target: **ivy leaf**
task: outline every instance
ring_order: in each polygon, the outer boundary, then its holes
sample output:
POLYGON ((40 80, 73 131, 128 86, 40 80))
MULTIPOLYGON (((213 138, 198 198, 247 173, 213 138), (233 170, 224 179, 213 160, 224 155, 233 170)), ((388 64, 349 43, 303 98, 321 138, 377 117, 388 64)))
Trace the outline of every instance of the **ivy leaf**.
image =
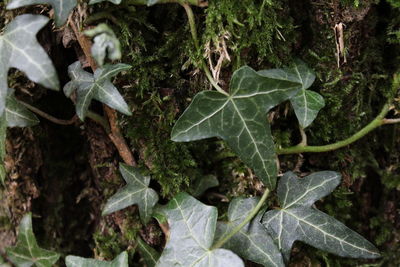
POLYGON ((32 228, 32 217, 31 213, 27 213, 22 219, 19 226, 18 235, 18 241, 16 246, 12 248, 6 248, 7 257, 8 257, 10 261, 18 267, 22 267, 35 265, 39 267, 50 267, 57 262, 60 256, 58 253, 46 250, 39 247, 35 238, 32 228))
POLYGON ((236 71, 233 75, 231 82, 229 96, 215 91, 204 91, 197 94, 190 105, 176 123, 172 131, 172 141, 185 142, 213 137, 219 137, 225 140, 244 162, 254 169, 257 176, 272 190, 275 186, 277 173, 276 158, 270 127, 266 118, 266 114, 270 109, 293 96, 299 88, 298 83, 268 77, 256 72, 249 67, 245 66, 236 71))
POLYGON ((48 88, 58 90, 59 84, 56 71, 53 66, 51 61, 46 53, 36 40, 36 33, 48 22, 48 18, 38 15, 19 15, 4 28, 4 33, 0 38, 0 116, 4 112, 7 94, 8 94, 8 86, 7 82, 8 76, 8 72, 10 68, 16 68, 24 72, 29 79, 42 85, 48 88))
POLYGON ((100 67, 104 65, 104 60, 107 55, 110 60, 116 60, 121 59, 121 46, 119 41, 112 29, 106 24, 102 23, 92 29, 84 31, 84 34, 92 38, 94 37, 94 44, 92 45, 91 52, 92 55, 100 67))
POLYGON ((24 106, 16 99, 14 95, 14 91, 10 88, 9 91, 6 101, 6 106, 5 113, 7 125, 9 127, 28 127, 33 126, 39 123, 39 121, 37 117, 24 106))
POLYGON ((174 198, 169 203, 162 211, 167 218, 170 230, 170 237, 156 266, 161 267, 179 266, 184 267, 190 266, 195 267, 227 267, 244 267, 242 260, 231 251, 224 249, 210 249, 213 243, 216 228, 217 214, 217 208, 205 205, 185 193, 181 193, 174 198))
POLYGON ((88 111, 88 109, 92 99, 95 99, 106 104, 112 108, 117 110, 126 115, 131 115, 129 108, 125 101, 113 84, 110 79, 122 71, 130 69, 131 66, 124 64, 106 65, 103 67, 98 69, 92 74, 83 70, 79 60, 69 66, 68 71, 71 81, 65 85, 64 92, 66 96, 70 97, 74 90, 77 90, 77 97, 76 112, 79 118, 83 121, 88 111))
POLYGON ((147 267, 154 267, 160 257, 160 255, 156 250, 145 243, 141 238, 137 238, 137 248, 141 254, 147 267))
MULTIPOLYGON (((241 257, 264 266, 284 266, 282 255, 272 239, 269 235, 265 228, 260 222, 263 213, 259 213, 251 222, 246 225, 235 235, 225 243, 223 247, 232 251, 241 257)), ((259 200, 258 196, 253 198, 236 198, 230 203, 228 211, 228 222, 219 222, 217 225, 216 240, 218 240, 231 231, 242 222, 256 206, 259 200)))
POLYGON ((301 90, 295 95, 290 99, 292 105, 294 109, 296 115, 301 126, 304 128, 308 127, 314 120, 317 116, 319 111, 325 106, 325 101, 321 95, 313 91, 306 90, 311 86, 315 80, 315 74, 305 63, 300 60, 296 60, 294 65, 291 67, 283 69, 276 69, 259 71, 264 75, 274 78, 288 80, 288 81, 297 82, 301 84, 301 90))
POLYGON ((315 201, 329 194, 337 187, 340 182, 340 176, 337 172, 324 171, 312 174, 304 178, 300 179, 294 174, 290 172, 285 174, 281 179, 278 186, 278 197, 281 208, 273 211, 268 211, 264 216, 262 222, 275 241, 287 261, 289 260, 291 248, 294 242, 298 240, 320 249, 345 257, 362 258, 378 258, 380 255, 375 247, 361 236, 330 216, 312 207, 315 201))
POLYGON ((90 0, 89 4, 91 5, 94 4, 106 1, 111 2, 111 3, 119 5, 120 4, 122 0, 90 0))
POLYGON ((210 188, 219 186, 219 182, 217 178, 213 175, 207 175, 203 177, 199 177, 195 182, 192 187, 193 188, 193 192, 192 195, 196 197, 197 197, 201 196, 204 192, 210 188))
POLYGON ((55 23, 57 27, 61 27, 67 21, 68 17, 71 12, 75 7, 77 5, 77 1, 75 0, 13 0, 7 5, 7 9, 13 9, 29 5, 42 4, 46 4, 50 5, 54 8, 55 18, 55 23))
POLYGON ((103 215, 107 215, 114 212, 135 204, 137 204, 139 208, 139 211, 142 222, 147 223, 151 216, 153 208, 158 201, 158 195, 153 189, 149 188, 150 178, 145 176, 142 176, 138 169, 135 168, 122 163, 120 163, 119 169, 127 185, 121 189, 114 195, 108 200, 103 210, 103 215))
POLYGON ((122 267, 128 267, 128 255, 126 251, 125 251, 120 254, 112 261, 108 262, 94 259, 88 259, 80 257, 74 256, 67 256, 66 259, 66 266, 69 267, 122 267))

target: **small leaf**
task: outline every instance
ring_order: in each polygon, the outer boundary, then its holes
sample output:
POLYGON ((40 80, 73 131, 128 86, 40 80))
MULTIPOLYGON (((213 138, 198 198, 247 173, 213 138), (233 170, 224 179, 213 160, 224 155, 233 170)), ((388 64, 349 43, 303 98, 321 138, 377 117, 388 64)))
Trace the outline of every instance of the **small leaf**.
POLYGON ((107 215, 111 213, 122 209, 132 205, 137 204, 139 209, 141 219, 145 224, 150 219, 154 205, 158 202, 158 196, 156 192, 152 189, 148 187, 150 182, 150 178, 141 175, 138 169, 135 168, 122 163, 121 163, 119 168, 122 175, 127 184, 108 200, 103 210, 103 215, 107 215))
POLYGON ((286 68, 282 69, 278 69, 266 70, 259 72, 265 75, 274 78, 282 79, 294 82, 297 82, 301 84, 301 90, 297 94, 293 96, 290 100, 300 124, 304 128, 308 127, 314 120, 317 116, 319 111, 325 106, 325 101, 321 95, 313 91, 307 90, 313 83, 315 79, 315 75, 313 71, 307 67, 305 63, 299 60, 297 60, 293 66, 286 68))
POLYGON ((363 258, 378 258, 380 255, 375 247, 361 236, 330 216, 312 207, 315 201, 331 193, 340 182, 340 174, 333 172, 326 171, 322 172, 318 172, 301 179, 292 173, 286 173, 281 179, 278 186, 278 197, 281 208, 273 211, 268 211, 264 216, 262 222, 274 240, 288 262, 292 245, 297 240, 304 242, 315 247, 344 257, 363 258))
POLYGON ((7 5, 7 9, 13 9, 29 5, 42 4, 46 4, 50 5, 54 8, 55 18, 55 23, 57 27, 59 27, 63 25, 67 21, 68 17, 71 12, 75 7, 77 5, 77 1, 75 0, 13 0, 7 5))
POLYGON ((42 85, 47 88, 59 90, 59 83, 56 71, 53 66, 51 61, 45 51, 39 44, 35 37, 38 31, 47 24, 48 18, 38 15, 19 15, 4 28, 4 33, 0 38, 0 116, 4 112, 6 100, 8 93, 8 72, 10 68, 16 68, 24 72, 29 79, 42 85))
POLYGON ((39 247, 35 238, 32 228, 32 217, 31 213, 27 213, 22 219, 19 226, 18 235, 18 241, 16 246, 12 248, 6 248, 7 257, 8 257, 10 261, 18 267, 30 266, 34 265, 38 267, 50 267, 57 262, 60 256, 59 254, 54 252, 43 249, 39 247))
POLYGON ((121 59, 121 46, 119 41, 112 29, 106 24, 103 23, 92 29, 84 31, 84 34, 92 38, 94 37, 94 43, 92 46, 91 51, 92 55, 98 64, 99 66, 103 66, 106 55, 111 60, 116 60, 121 59))
MULTIPOLYGON (((284 266, 282 255, 272 239, 269 235, 265 228, 260 222, 263 213, 259 213, 250 223, 246 225, 235 235, 224 244, 224 248, 231 250, 241 257, 264 266, 284 266)), ((259 200, 258 196, 253 198, 236 198, 230 203, 228 213, 229 222, 219 222, 217 225, 216 240, 218 240, 231 231, 242 222, 256 206, 259 200)))
POLYGON ((126 251, 125 251, 120 254, 112 261, 108 262, 94 259, 90 259, 74 256, 67 256, 66 259, 66 266, 69 267, 128 267, 128 255, 126 251))
POLYGON ((147 267, 154 267, 160 257, 160 255, 156 250, 145 243, 142 239, 138 237, 137 240, 137 247, 139 251, 142 256, 147 267))
POLYGON ((216 228, 217 214, 217 208, 205 205, 185 193, 181 193, 169 202, 169 204, 162 210, 168 219, 168 223, 170 228, 170 237, 156 266, 159 267, 169 267, 173 266, 180 267, 185 267, 189 266, 196 267, 244 267, 242 260, 231 251, 224 249, 210 249, 213 243, 216 228))
POLYGON ((173 141, 185 142, 213 137, 219 137, 225 140, 228 144, 246 164, 253 168, 256 174, 270 189, 274 189, 276 181, 277 172, 276 155, 269 125, 266 118, 266 113, 275 106, 293 96, 299 89, 299 83, 267 77, 255 71, 249 67, 245 66, 236 71, 233 75, 230 86, 230 95, 225 95, 215 91, 204 91, 197 94, 190 105, 179 119, 173 128, 171 136, 173 141))
POLYGON ((94 4, 106 1, 110 2, 114 4, 118 4, 117 5, 121 3, 122 0, 90 0, 89 4, 91 5, 94 4))
POLYGON ((86 116, 87 112, 92 99, 95 99, 104 103, 112 108, 117 110, 126 115, 131 115, 129 108, 125 101, 113 84, 109 80, 120 72, 131 68, 131 66, 124 64, 106 65, 103 67, 96 70, 94 74, 84 71, 79 61, 77 61, 69 66, 68 71, 71 81, 65 85, 64 90, 65 95, 69 97, 75 89, 77 92, 77 97, 76 112, 79 118, 83 121, 86 116))
POLYGON ((217 178, 213 175, 207 175, 203 177, 200 177, 197 179, 196 180, 192 187, 193 188, 193 192, 192 195, 196 197, 197 197, 201 196, 204 192, 210 188, 219 186, 219 182, 217 178))
POLYGON ((24 106, 15 98, 14 93, 12 89, 9 89, 9 92, 6 101, 6 107, 5 112, 7 124, 8 127, 28 127, 33 126, 39 123, 39 121, 37 117, 24 106))

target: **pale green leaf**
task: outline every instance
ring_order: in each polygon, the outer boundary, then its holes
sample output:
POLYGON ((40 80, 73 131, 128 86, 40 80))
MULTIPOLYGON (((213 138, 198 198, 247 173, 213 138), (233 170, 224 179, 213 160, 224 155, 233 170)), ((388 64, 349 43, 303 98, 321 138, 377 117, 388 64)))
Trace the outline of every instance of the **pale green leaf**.
POLYGON ((94 42, 91 49, 91 53, 94 58, 99 66, 103 66, 106 56, 111 60, 116 60, 121 59, 122 54, 121 53, 121 46, 119 41, 112 29, 106 24, 102 23, 92 29, 88 30, 84 32, 86 36, 92 37, 94 42))
MULTIPOLYGON (((264 266, 284 266, 282 255, 265 228, 260 222, 263 213, 259 213, 251 222, 246 225, 235 235, 226 242, 222 247, 232 251, 241 257, 264 266)), ((259 201, 258 196, 253 198, 236 198, 230 203, 228 213, 228 222, 218 222, 215 241, 223 238, 223 236, 229 233, 244 220, 255 207, 259 201)))
POLYGON ((201 196, 204 192, 210 188, 219 186, 219 182, 217 178, 213 175, 207 175, 205 176, 199 177, 195 182, 191 188, 193 189, 193 191, 192 195, 196 197, 201 196))
POLYGON ((20 15, 5 27, 3 35, 0 38, 0 116, 4 112, 7 94, 8 94, 8 72, 10 68, 16 68, 24 72, 29 79, 42 85, 48 88, 58 90, 59 84, 56 71, 53 66, 51 61, 45 51, 39 44, 35 37, 38 31, 47 24, 48 18, 38 15, 20 15))
POLYGON ((225 140, 228 144, 246 164, 253 168, 257 176, 271 189, 275 187, 277 172, 276 155, 269 125, 265 114, 275 106, 293 96, 299 89, 299 84, 294 82, 264 76, 249 67, 245 66, 236 71, 233 75, 230 86, 230 92, 228 96, 215 91, 204 91, 197 94, 190 105, 176 123, 172 131, 172 141, 185 142, 213 137, 219 137, 225 140))
POLYGON ((325 101, 321 95, 313 91, 307 90, 313 83, 315 79, 315 73, 303 62, 297 59, 293 66, 287 68, 281 69, 264 70, 259 72, 265 75, 274 78, 284 79, 289 81, 301 83, 301 90, 295 95, 290 99, 292 105, 299 122, 302 127, 305 128, 309 126, 314 120, 317 116, 319 111, 325 106, 325 101))
POLYGON ((74 256, 67 256, 65 262, 66 260, 66 266, 69 267, 128 267, 128 255, 126 251, 125 251, 120 254, 112 261, 103 261, 94 259, 90 259, 74 256))
POLYGON ((31 213, 27 213, 22 219, 19 226, 18 233, 18 241, 16 246, 11 248, 6 248, 7 257, 10 261, 18 267, 26 267, 34 265, 38 267, 50 267, 57 262, 60 256, 59 254, 54 252, 43 249, 39 247, 35 238, 32 228, 32 217, 31 213))
POLYGON ((217 208, 205 205, 185 193, 181 193, 174 198, 169 203, 163 210, 164 213, 168 220, 170 232, 170 237, 156 266, 159 267, 189 267, 244 267, 242 260, 231 251, 224 249, 211 249, 213 242, 216 228, 217 214, 217 208))
POLYGON ((127 184, 108 200, 103 210, 103 215, 107 215, 111 213, 122 209, 132 205, 137 204, 139 208, 140 217, 144 223, 148 222, 152 214, 153 209, 154 205, 158 202, 158 195, 153 189, 149 188, 150 178, 142 175, 141 174, 138 169, 135 168, 122 163, 121 163, 119 168, 122 175, 127 184))
POLYGON ((9 91, 6 101, 6 105, 5 114, 8 128, 9 127, 28 127, 33 126, 39 123, 39 121, 37 117, 24 106, 16 99, 14 95, 14 91, 10 88, 9 91))
POLYGON ((137 241, 137 248, 142 256, 146 265, 146 267, 154 267, 160 257, 160 255, 155 249, 151 247, 147 244, 140 238, 138 236, 137 241))
POLYGON ((376 258, 380 257, 378 250, 369 242, 360 235, 345 226, 345 225, 324 213, 312 207, 315 201, 331 193, 340 182, 340 174, 333 172, 326 171, 313 174, 301 179, 292 173, 286 173, 281 179, 278 186, 278 197, 281 208, 267 212, 264 216, 262 222, 272 237, 287 260, 289 260, 291 248, 295 240, 299 240, 315 247, 344 257, 363 258, 376 258))
POLYGON ((13 9, 29 5, 42 4, 46 4, 50 5, 54 8, 55 18, 55 22, 56 26, 60 27, 61 26, 67 21, 68 17, 71 12, 75 7, 77 4, 77 0, 13 0, 7 5, 7 9, 13 9))
POLYGON ((77 61, 69 66, 68 71, 71 81, 65 85, 64 90, 65 95, 69 97, 74 92, 72 91, 77 90, 77 95, 76 112, 79 118, 83 121, 86 116, 90 104, 93 98, 104 103, 110 107, 117 110, 126 115, 131 115, 129 108, 125 101, 113 84, 110 79, 120 72, 132 68, 128 65, 124 64, 106 65, 103 67, 96 70, 94 74, 84 71, 79 61, 77 61))
POLYGON ((89 4, 91 5, 94 4, 106 1, 110 2, 114 4, 118 4, 117 5, 121 3, 122 0, 90 0, 89 4))

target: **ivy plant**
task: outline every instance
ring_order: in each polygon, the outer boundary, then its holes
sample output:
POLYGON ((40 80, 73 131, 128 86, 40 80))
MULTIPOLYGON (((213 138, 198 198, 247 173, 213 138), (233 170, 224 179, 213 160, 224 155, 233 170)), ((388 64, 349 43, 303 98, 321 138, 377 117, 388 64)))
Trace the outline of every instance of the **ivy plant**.
POLYGON ((128 267, 128 255, 125 251, 120 254, 113 260, 108 262, 106 261, 91 259, 81 258, 83 257, 71 256, 71 255, 66 257, 65 262, 67 267, 78 267, 76 266, 83 267, 128 267))

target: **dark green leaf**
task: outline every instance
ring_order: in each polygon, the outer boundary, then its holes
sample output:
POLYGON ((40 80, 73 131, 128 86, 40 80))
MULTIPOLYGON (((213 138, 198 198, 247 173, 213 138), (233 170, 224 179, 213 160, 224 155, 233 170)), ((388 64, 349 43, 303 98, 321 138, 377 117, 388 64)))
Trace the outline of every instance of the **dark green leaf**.
POLYGON ((92 99, 95 99, 104 103, 112 108, 117 110, 127 115, 131 115, 129 108, 125 101, 113 84, 110 79, 120 72, 132 68, 128 65, 124 64, 106 65, 103 67, 96 70, 94 74, 84 71, 79 61, 78 61, 69 66, 68 70, 71 81, 65 85, 64 90, 65 95, 69 97, 74 92, 72 91, 77 90, 77 95, 76 112, 79 118, 83 121, 86 116, 87 112, 92 99))
POLYGON ((203 177, 199 177, 195 182, 192 187, 193 188, 193 192, 192 195, 196 197, 198 197, 202 195, 206 190, 213 187, 217 187, 219 184, 219 182, 217 178, 213 175, 207 175, 203 177))
POLYGON ((42 4, 46 4, 51 5, 54 9, 56 26, 60 27, 61 26, 67 21, 68 17, 71 12, 75 7, 77 5, 77 1, 75 0, 13 0, 7 5, 7 9, 13 9, 29 5, 42 4))
POLYGON ((125 251, 120 254, 112 261, 108 262, 94 259, 90 259, 74 256, 67 256, 66 259, 66 263, 67 267, 128 267, 128 255, 125 251))
POLYGON ((116 60, 121 59, 121 48, 120 43, 114 32, 112 30, 107 24, 103 23, 92 29, 88 30, 83 33, 88 36, 94 38, 94 42, 92 46, 91 51, 92 55, 98 64, 99 66, 103 66, 106 55, 111 60, 116 60))
POLYGON ((191 104, 177 122, 172 131, 172 140, 182 142, 197 140, 212 137, 219 137, 225 140, 246 164, 253 168, 258 177, 272 190, 275 186, 277 173, 276 158, 274 147, 269 125, 266 118, 266 114, 270 109, 293 96, 299 89, 299 83, 266 77, 245 66, 236 71, 233 75, 231 82, 229 96, 215 91, 204 91, 197 94, 191 104))
POLYGON ((150 182, 150 178, 148 177, 142 176, 138 169, 135 168, 122 163, 120 165, 120 171, 127 185, 121 189, 114 195, 108 200, 103 210, 103 215, 106 215, 132 205, 137 204, 139 208, 140 215, 143 222, 146 223, 150 219, 154 205, 158 202, 158 196, 156 192, 152 189, 148 187, 150 182))
POLYGON ((300 124, 304 128, 308 127, 314 120, 317 116, 318 112, 325 106, 325 102, 322 96, 317 93, 313 91, 307 90, 313 83, 315 79, 315 75, 313 71, 307 67, 305 63, 299 60, 297 60, 294 65, 288 68, 281 69, 265 70, 259 72, 265 75, 274 78, 283 79, 294 82, 297 82, 301 84, 301 90, 297 94, 293 96, 290 100, 300 124))
POLYGON ((8 127, 28 127, 33 126, 39 123, 39 121, 37 117, 24 106, 15 98, 14 93, 12 89, 9 89, 9 92, 6 101, 6 107, 5 112, 7 124, 8 127))
POLYGON ((38 15, 20 15, 5 27, 3 35, 0 38, 0 116, 4 112, 7 94, 8 94, 8 72, 10 68, 16 68, 24 72, 29 79, 42 85, 48 88, 58 90, 59 84, 56 71, 53 66, 51 61, 46 53, 36 40, 36 33, 48 22, 48 18, 38 15))
MULTIPOLYGON (((269 235, 265 228, 260 222, 262 216, 262 212, 246 225, 235 235, 224 244, 224 248, 231 250, 241 257, 264 266, 284 266, 282 255, 272 239, 269 235)), ((217 225, 216 240, 218 240, 230 232, 243 221, 256 206, 260 198, 236 198, 230 203, 228 213, 229 222, 219 222, 217 225)))
POLYGON ((281 207, 280 209, 269 211, 263 217, 263 224, 274 239, 279 248, 284 255, 286 260, 289 260, 292 244, 297 240, 304 242, 315 247, 344 257, 363 258, 376 258, 381 256, 375 247, 361 236, 330 216, 312 207, 315 201, 331 193, 340 182, 340 174, 333 172, 325 171, 316 173, 301 179, 292 173, 286 173, 281 179, 278 186, 278 196, 281 207))
POLYGON ((181 193, 169 202, 169 204, 163 210, 168 220, 170 231, 170 236, 165 248, 156 266, 159 267, 186 267, 190 266, 195 267, 243 267, 244 265, 241 259, 231 251, 224 249, 210 249, 213 243, 216 228, 217 214, 217 208, 205 205, 185 193, 181 193))
POLYGON ((35 238, 32 228, 32 218, 31 213, 27 213, 22 219, 19 226, 18 235, 18 241, 15 247, 6 249, 7 256, 12 263, 19 267, 23 267, 30 266, 34 265, 38 267, 50 267, 57 262, 60 256, 59 254, 54 252, 43 249, 39 247, 35 238))
POLYGON ((137 247, 144 260, 146 267, 152 267, 156 266, 156 264, 159 258, 160 258, 160 254, 153 248, 146 244, 141 238, 137 238, 137 247))

